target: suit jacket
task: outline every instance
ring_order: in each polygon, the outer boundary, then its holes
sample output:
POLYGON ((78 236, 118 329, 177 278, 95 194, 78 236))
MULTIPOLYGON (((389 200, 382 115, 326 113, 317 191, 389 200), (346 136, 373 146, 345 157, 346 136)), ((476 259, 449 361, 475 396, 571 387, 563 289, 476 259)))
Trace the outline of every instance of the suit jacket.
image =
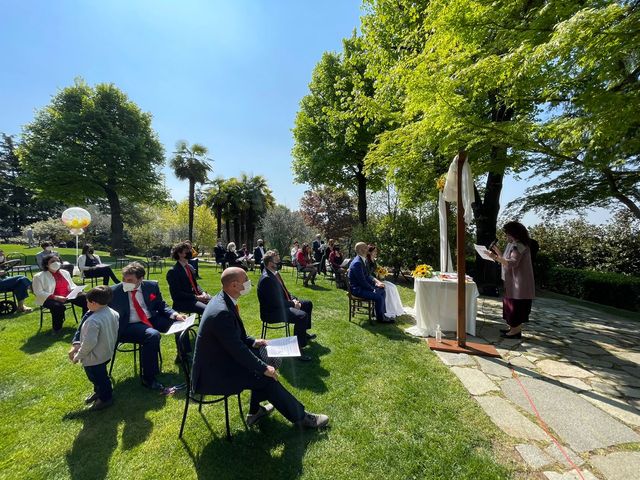
MULTIPOLYGON (((177 261, 176 264, 167 271, 166 277, 169 287, 171 297, 174 304, 190 304, 197 301, 196 297, 184 267, 177 261)), ((187 263, 187 268, 189 268, 191 272, 193 280, 199 290, 202 291, 197 283, 195 267, 187 263)))
MULTIPOLYGON (((165 324, 169 321, 171 316, 176 312, 171 308, 167 306, 162 297, 157 281, 143 280, 141 285, 141 289, 146 306, 151 315, 150 321, 155 326, 160 319, 165 324)), ((130 312, 129 302, 130 293, 124 291, 122 283, 120 283, 112 286, 113 298, 109 306, 119 314, 119 336, 129 324, 130 312)))
POLYGON ((224 262, 226 251, 224 247, 216 245, 214 249, 215 258, 217 263, 221 263, 224 262))
MULTIPOLYGON (((262 262, 263 254, 261 249, 259 248, 261 247, 255 247, 253 255, 254 255, 254 259, 256 264, 261 264, 262 262)), ((266 248, 265 251, 266 253, 266 248)))
POLYGON ((222 290, 207 305, 200 324, 195 346, 191 378, 193 392, 206 395, 226 395, 236 393, 252 387, 258 379, 262 378, 267 367, 257 356, 258 349, 251 349, 255 339, 247 335, 244 325, 232 301, 222 290))
POLYGON ((257 292, 260 305, 260 317, 262 321, 269 323, 285 322, 288 318, 289 308, 294 307, 294 302, 292 301, 295 297, 289 294, 291 301, 287 299, 287 295, 288 291, 284 285, 279 282, 274 273, 265 268, 265 269, 258 283, 257 292))
POLYGON ((368 273, 365 263, 359 255, 356 256, 349 266, 348 275, 351 293, 355 295, 360 295, 361 292, 365 291, 369 291, 371 292, 375 290, 375 283, 372 277, 368 273))

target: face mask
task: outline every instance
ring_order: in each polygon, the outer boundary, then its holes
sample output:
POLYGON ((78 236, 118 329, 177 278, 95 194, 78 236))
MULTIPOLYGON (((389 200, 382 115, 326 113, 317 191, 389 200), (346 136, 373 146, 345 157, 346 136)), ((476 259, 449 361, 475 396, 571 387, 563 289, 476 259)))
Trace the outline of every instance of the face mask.
POLYGON ((54 251, 53 250, 53 247, 49 246, 45 248, 45 251, 50 252, 54 251))
POLYGON ((87 253, 92 255, 94 252, 94 250, 92 249, 88 251, 89 252, 87 253))
POLYGON ((123 288, 123 290, 126 292, 130 292, 136 289, 137 288, 137 284, 133 283, 122 282, 123 288))
POLYGON ((239 292, 241 296, 247 295, 251 290, 252 285, 251 280, 247 280, 247 281, 243 283, 243 290, 239 292))
POLYGON ((49 270, 53 272, 57 272, 60 268, 61 267, 61 263, 59 262, 53 262, 49 264, 49 270))

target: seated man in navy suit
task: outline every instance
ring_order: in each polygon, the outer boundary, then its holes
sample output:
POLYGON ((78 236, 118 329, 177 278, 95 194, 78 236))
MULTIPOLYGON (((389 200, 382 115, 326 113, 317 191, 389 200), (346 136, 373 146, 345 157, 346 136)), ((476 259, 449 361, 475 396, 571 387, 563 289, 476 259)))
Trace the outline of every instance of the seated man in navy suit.
POLYGON ((247 335, 237 304, 239 297, 250 292, 251 282, 243 269, 236 267, 229 267, 221 275, 222 291, 211 299, 204 313, 196 341, 192 372, 192 386, 194 393, 205 395, 228 395, 235 394, 247 389, 251 389, 251 399, 247 423, 251 426, 272 412, 274 407, 286 418, 299 427, 318 428, 326 426, 330 419, 325 415, 318 415, 306 412, 304 406, 277 380, 278 376, 274 367, 266 364, 258 356, 258 347, 266 345, 266 341, 262 339, 255 339, 247 335), (271 402, 264 405, 259 404, 265 401, 271 402))
POLYGON ((169 287, 171 297, 173 301, 173 309, 184 312, 202 314, 211 297, 198 285, 197 278, 197 273, 195 269, 189 262, 193 248, 189 242, 180 242, 173 247, 172 252, 172 257, 176 260, 176 264, 167 271, 166 277, 169 287))
POLYGON ((370 275, 367 270, 365 260, 367 252, 367 244, 363 242, 358 242, 355 246, 356 256, 351 263, 348 270, 348 275, 351 293, 358 297, 369 299, 374 301, 375 305, 376 321, 384 323, 394 323, 394 319, 384 315, 385 311, 385 297, 384 284, 370 275))
MULTIPOLYGON (((310 335, 306 331, 311 328, 311 316, 313 305, 311 301, 299 299, 289 293, 277 269, 277 264, 281 261, 277 251, 268 251, 263 258, 265 269, 259 281, 257 290, 260 307, 260 316, 262 321, 270 323, 288 322, 294 324, 294 334, 297 338, 300 350, 307 345, 308 340, 316 338, 316 334, 310 335)), ((312 358, 302 354, 298 359, 302 361, 308 361, 312 358)))
POLYGON ((174 321, 183 321, 187 318, 167 306, 163 299, 157 281, 144 280, 145 268, 138 262, 133 262, 123 268, 122 273, 123 282, 113 286, 113 299, 109 306, 119 313, 119 323, 118 342, 138 343, 141 347, 141 363, 143 384, 147 387, 158 391, 164 387, 156 380, 156 376, 159 372, 158 355, 160 348, 160 332, 166 332, 174 321))

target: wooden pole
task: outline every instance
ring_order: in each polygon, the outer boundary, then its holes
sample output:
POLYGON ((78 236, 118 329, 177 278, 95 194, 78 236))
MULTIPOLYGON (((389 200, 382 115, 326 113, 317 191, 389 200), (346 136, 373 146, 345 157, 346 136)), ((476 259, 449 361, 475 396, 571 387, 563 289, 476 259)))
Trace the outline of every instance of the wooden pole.
POLYGON ((457 275, 458 279, 457 292, 458 307, 457 314, 457 338, 459 347, 466 347, 466 342, 466 280, 465 257, 464 252, 465 248, 465 234, 464 209, 462 195, 462 169, 467 157, 466 151, 462 150, 458 152, 457 175, 457 275))

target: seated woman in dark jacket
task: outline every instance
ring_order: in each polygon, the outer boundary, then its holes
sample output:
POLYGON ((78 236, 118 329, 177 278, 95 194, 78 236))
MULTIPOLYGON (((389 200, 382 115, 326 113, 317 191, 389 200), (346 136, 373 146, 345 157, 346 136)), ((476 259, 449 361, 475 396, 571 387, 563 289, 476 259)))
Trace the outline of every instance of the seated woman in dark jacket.
POLYGON ((83 278, 103 278, 103 285, 108 285, 110 279, 116 284, 120 282, 112 270, 110 266, 102 264, 99 256, 94 254, 94 250, 91 244, 85 244, 82 250, 82 255, 78 259, 78 267, 83 278))
POLYGON ((246 272, 247 268, 240 260, 240 256, 236 250, 236 246, 234 242, 230 242, 227 247, 227 251, 225 254, 225 267, 238 267, 243 268, 246 272))

